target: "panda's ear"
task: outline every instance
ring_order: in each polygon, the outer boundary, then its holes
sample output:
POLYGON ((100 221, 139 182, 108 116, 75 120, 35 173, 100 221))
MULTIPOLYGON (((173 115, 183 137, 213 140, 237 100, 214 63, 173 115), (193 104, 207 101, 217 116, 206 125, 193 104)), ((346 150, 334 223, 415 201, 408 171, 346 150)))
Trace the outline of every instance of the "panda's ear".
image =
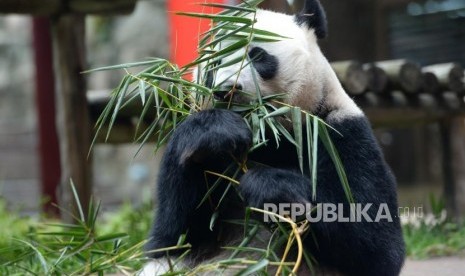
POLYGON ((296 15, 296 20, 299 25, 304 25, 311 29, 314 29, 317 38, 321 39, 327 37, 327 23, 325 11, 321 5, 319 0, 305 0, 304 7, 300 13, 296 15))

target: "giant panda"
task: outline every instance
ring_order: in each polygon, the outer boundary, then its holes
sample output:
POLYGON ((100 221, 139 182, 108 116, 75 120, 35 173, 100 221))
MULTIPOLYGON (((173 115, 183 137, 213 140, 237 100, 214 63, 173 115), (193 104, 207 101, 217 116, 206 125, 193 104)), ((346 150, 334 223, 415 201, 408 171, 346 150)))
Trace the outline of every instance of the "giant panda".
MULTIPOLYGON (((375 207, 385 204, 393 218, 389 221, 344 223, 340 222, 317 222, 309 224, 314 238, 305 238, 304 244, 315 260, 321 273, 335 273, 343 275, 399 275, 403 263, 405 252, 401 228, 397 212, 396 182, 373 135, 369 122, 362 111, 346 93, 319 47, 318 40, 327 36, 327 23, 325 13, 318 0, 305 0, 304 10, 294 16, 258 9, 256 16, 256 28, 279 34, 287 38, 274 43, 252 43, 247 52, 253 62, 236 75, 239 64, 219 69, 214 79, 208 80, 213 87, 217 83, 245 91, 255 91, 254 73, 258 77, 258 85, 263 96, 286 92, 284 101, 318 116, 335 130, 328 130, 345 169, 352 193, 357 203, 371 204, 375 207)), ((241 116, 229 110, 212 108, 191 115, 175 129, 167 145, 160 168, 157 193, 158 206, 147 246, 148 254, 153 260, 145 266, 141 275, 164 274, 173 265, 169 259, 180 255, 183 251, 155 251, 159 249, 175 246, 183 234, 192 247, 182 266, 191 268, 222 256, 225 250, 221 248, 242 234, 242 230, 231 226, 210 228, 212 208, 208 203, 198 206, 206 191, 205 170, 220 171, 233 160, 247 160, 261 164, 252 167, 240 177, 239 193, 244 201, 238 200, 233 195, 221 211, 219 219, 243 218, 245 206, 263 208, 265 203, 335 203, 348 204, 333 162, 321 144, 318 156, 318 188, 313 199, 308 172, 301 174, 294 145, 284 139, 277 145, 271 138, 268 144, 250 153, 252 142, 251 131, 241 116)), ((246 96, 228 93, 231 101, 238 102, 251 100, 246 96)), ((222 194, 221 190, 210 195, 217 200, 222 194)), ((374 215, 377 208, 370 208, 369 214, 374 215)))

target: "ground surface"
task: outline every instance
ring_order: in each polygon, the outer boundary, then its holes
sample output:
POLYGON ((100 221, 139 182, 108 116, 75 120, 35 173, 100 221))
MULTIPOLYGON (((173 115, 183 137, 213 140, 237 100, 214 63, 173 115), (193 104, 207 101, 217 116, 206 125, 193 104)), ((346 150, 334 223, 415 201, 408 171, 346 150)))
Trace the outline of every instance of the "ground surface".
POLYGON ((437 258, 425 260, 407 260, 402 271, 401 276, 465 276, 465 257, 442 257, 441 258, 437 258))

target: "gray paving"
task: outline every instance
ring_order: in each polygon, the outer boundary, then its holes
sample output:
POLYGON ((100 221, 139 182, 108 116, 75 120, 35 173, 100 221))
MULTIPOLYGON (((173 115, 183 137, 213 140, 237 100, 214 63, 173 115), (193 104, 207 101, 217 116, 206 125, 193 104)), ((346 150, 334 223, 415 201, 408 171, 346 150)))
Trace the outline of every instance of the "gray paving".
POLYGON ((407 260, 401 273, 401 276, 461 276, 465 276, 465 257, 440 257, 442 258, 437 258, 425 260, 407 260))

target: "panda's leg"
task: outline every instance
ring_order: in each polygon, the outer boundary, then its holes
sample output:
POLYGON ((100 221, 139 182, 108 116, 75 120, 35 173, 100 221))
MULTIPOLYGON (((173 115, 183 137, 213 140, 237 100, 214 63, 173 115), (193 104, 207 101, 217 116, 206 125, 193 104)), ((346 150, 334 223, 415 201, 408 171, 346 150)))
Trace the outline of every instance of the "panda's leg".
POLYGON ((159 174, 157 196, 158 206, 154 223, 150 235, 150 239, 146 248, 150 257, 162 257, 166 252, 149 252, 154 250, 177 245, 179 236, 187 232, 187 241, 193 245, 203 242, 211 236, 208 227, 210 218, 208 205, 197 208, 206 191, 204 170, 220 170, 226 168, 232 160, 231 156, 239 159, 246 154, 251 144, 251 133, 246 124, 240 116, 230 111, 224 110, 207 110, 195 114, 189 117, 177 127, 168 144, 162 160, 159 174))

